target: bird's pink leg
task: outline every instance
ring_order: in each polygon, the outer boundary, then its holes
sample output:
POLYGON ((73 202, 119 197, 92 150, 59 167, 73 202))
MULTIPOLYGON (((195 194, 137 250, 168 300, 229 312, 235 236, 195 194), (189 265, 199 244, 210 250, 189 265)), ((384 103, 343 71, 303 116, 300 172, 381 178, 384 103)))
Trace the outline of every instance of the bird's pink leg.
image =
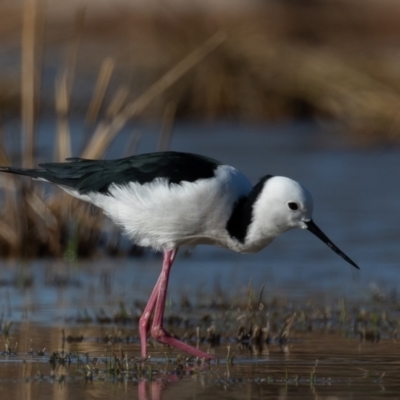
MULTIPOLYGON (((216 358, 210 355, 184 343, 177 339, 172 337, 163 327, 163 318, 170 271, 171 268, 177 253, 177 249, 164 251, 163 267, 162 268, 161 274, 157 282, 156 287, 158 290, 158 294, 156 302, 153 321, 151 329, 151 335, 157 340, 163 343, 177 348, 193 355, 197 357, 209 359, 216 358)), ((152 292, 151 301, 153 294, 152 292)))
MULTIPOLYGON (((147 332, 149 331, 150 321, 157 299, 159 292, 159 285, 163 275, 162 271, 155 285, 151 295, 148 301, 139 321, 139 333, 141 341, 141 356, 146 359, 147 356, 147 332)), ((171 267, 176 255, 179 249, 176 249, 173 258, 171 262, 171 267)), ((165 258, 166 256, 164 252, 163 267, 165 263, 165 258)))
POLYGON ((153 290, 146 306, 143 312, 139 321, 139 332, 141 343, 141 357, 146 358, 147 356, 147 333, 149 330, 150 323, 150 319, 154 309, 158 295, 159 290, 158 290, 161 277, 161 273, 153 290))

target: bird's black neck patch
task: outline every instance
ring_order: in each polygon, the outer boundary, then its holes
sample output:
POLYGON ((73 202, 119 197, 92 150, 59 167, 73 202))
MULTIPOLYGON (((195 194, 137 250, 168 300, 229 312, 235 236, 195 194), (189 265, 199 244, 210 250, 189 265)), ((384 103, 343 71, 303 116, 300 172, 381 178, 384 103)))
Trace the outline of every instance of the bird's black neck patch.
POLYGON ((243 196, 237 200, 233 208, 232 213, 227 223, 226 228, 228 232, 231 237, 235 238, 242 243, 244 243, 247 234, 248 228, 252 221, 253 215, 253 205, 257 200, 267 180, 274 176, 272 175, 266 175, 254 186, 252 190, 247 197, 243 196))

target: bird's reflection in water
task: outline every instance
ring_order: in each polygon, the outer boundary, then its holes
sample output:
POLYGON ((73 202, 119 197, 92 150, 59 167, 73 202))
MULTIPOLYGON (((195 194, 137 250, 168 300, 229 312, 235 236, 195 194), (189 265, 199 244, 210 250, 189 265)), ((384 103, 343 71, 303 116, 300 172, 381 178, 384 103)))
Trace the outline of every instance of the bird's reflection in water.
POLYGON ((170 385, 179 381, 179 378, 175 375, 171 375, 162 380, 148 381, 143 380, 139 382, 138 387, 138 400, 162 400, 162 394, 166 387, 170 385))

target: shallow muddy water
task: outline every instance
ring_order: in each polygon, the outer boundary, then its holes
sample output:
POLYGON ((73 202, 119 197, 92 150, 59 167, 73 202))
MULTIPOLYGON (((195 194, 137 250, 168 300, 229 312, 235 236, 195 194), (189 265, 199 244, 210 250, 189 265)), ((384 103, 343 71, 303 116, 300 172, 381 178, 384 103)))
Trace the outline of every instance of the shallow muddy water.
MULTIPOLYGON (((206 339, 199 346, 215 354, 220 360, 219 365, 199 366, 183 362, 173 363, 178 353, 150 343, 151 361, 140 370, 137 320, 160 270, 161 258, 151 253, 132 259, 99 259, 88 262, 38 261, 13 264, 2 262, 0 270, 0 396, 8 399, 49 398, 80 398, 199 399, 231 398, 322 399, 398 398, 400 391, 400 347, 396 341, 399 317, 400 261, 400 213, 397 205, 400 194, 400 152, 396 149, 359 150, 347 140, 329 133, 321 134, 315 126, 307 125, 264 127, 242 127, 231 124, 209 125, 180 125, 176 127, 170 149, 203 153, 235 165, 254 181, 267 173, 287 175, 299 180, 313 193, 315 204, 314 219, 333 241, 361 266, 361 271, 356 271, 308 232, 295 231, 287 233, 258 254, 242 255, 211 247, 200 247, 189 252, 181 251, 172 270, 166 315, 168 329, 181 336, 188 334, 195 345, 197 326, 203 339, 212 324, 221 336, 218 346, 211 348, 206 339), (272 338, 278 335, 290 315, 294 320, 287 342, 280 345, 275 340, 258 348, 236 340, 237 327, 265 326, 269 321, 272 338), (124 361, 129 368, 117 372, 110 365, 127 352, 124 361), (232 364, 226 361, 228 345, 235 356, 232 364), (57 355, 53 364, 49 361, 55 351, 57 355)), ((143 152, 155 150, 157 139, 157 128, 139 127, 144 133, 138 151, 143 152)), ((54 126, 49 123, 42 126, 40 147, 44 160, 51 151, 50 135, 54 126)), ((119 136, 109 151, 108 157, 120 157, 131 130, 119 136)), ((78 137, 81 133, 77 127, 74 132, 78 137)))
MULTIPOLYGON (((45 328, 29 323, 14 328, 22 334, 11 335, 18 340, 20 349, 17 355, 0 356, 0 392, 9 399, 42 398, 69 398, 84 399, 95 398, 182 399, 190 398, 211 399, 221 398, 254 399, 267 398, 290 399, 301 399, 316 398, 320 399, 397 398, 400 388, 399 378, 400 369, 398 345, 390 340, 383 340, 378 343, 361 342, 358 338, 346 338, 339 334, 323 334, 319 332, 308 334, 295 334, 285 347, 271 345, 258 355, 254 355, 232 343, 231 351, 235 353, 233 363, 226 363, 226 348, 220 347, 212 351, 220 360, 219 364, 198 366, 188 365, 177 365, 167 359, 163 349, 158 347, 150 350, 153 355, 151 363, 144 367, 144 371, 138 374, 134 369, 138 367, 133 360, 127 361, 131 369, 118 374, 110 369, 114 354, 121 358, 121 352, 127 352, 129 358, 139 353, 138 343, 107 344, 98 342, 96 337, 104 328, 65 328, 72 334, 84 334, 83 342, 62 344, 60 328, 45 328), (65 354, 71 351, 71 360, 64 365, 60 362, 55 364, 49 362, 51 354, 46 349, 60 350, 64 347, 65 354), (38 355, 36 350, 46 346, 45 355, 38 355), (29 354, 32 345, 34 350, 29 354)), ((167 351, 168 356, 173 357, 176 353, 167 351)))

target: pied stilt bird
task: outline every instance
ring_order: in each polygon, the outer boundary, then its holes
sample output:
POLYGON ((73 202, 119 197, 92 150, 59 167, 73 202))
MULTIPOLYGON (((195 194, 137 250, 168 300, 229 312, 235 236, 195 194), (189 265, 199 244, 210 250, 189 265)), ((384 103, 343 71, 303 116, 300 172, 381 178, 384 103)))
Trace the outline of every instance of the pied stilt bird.
POLYGON ((162 251, 164 255, 161 273, 140 319, 139 326, 142 356, 147 357, 147 338, 148 332, 159 341, 187 352, 197 357, 214 358, 208 354, 188 345, 169 335, 163 328, 163 318, 170 270, 180 246, 185 245, 209 244, 221 246, 242 253, 259 251, 281 234, 293 228, 308 229, 356 269, 360 268, 333 243, 317 226, 312 220, 313 202, 310 193, 297 182, 286 177, 265 175, 255 186, 238 170, 213 159, 195 154, 169 151, 139 155, 115 160, 90 160, 78 158, 69 158, 66 163, 44 163, 37 169, 0 167, 1 171, 28 176, 53 183, 72 195, 100 207, 114 222, 122 227, 128 236, 138 245, 162 251))

